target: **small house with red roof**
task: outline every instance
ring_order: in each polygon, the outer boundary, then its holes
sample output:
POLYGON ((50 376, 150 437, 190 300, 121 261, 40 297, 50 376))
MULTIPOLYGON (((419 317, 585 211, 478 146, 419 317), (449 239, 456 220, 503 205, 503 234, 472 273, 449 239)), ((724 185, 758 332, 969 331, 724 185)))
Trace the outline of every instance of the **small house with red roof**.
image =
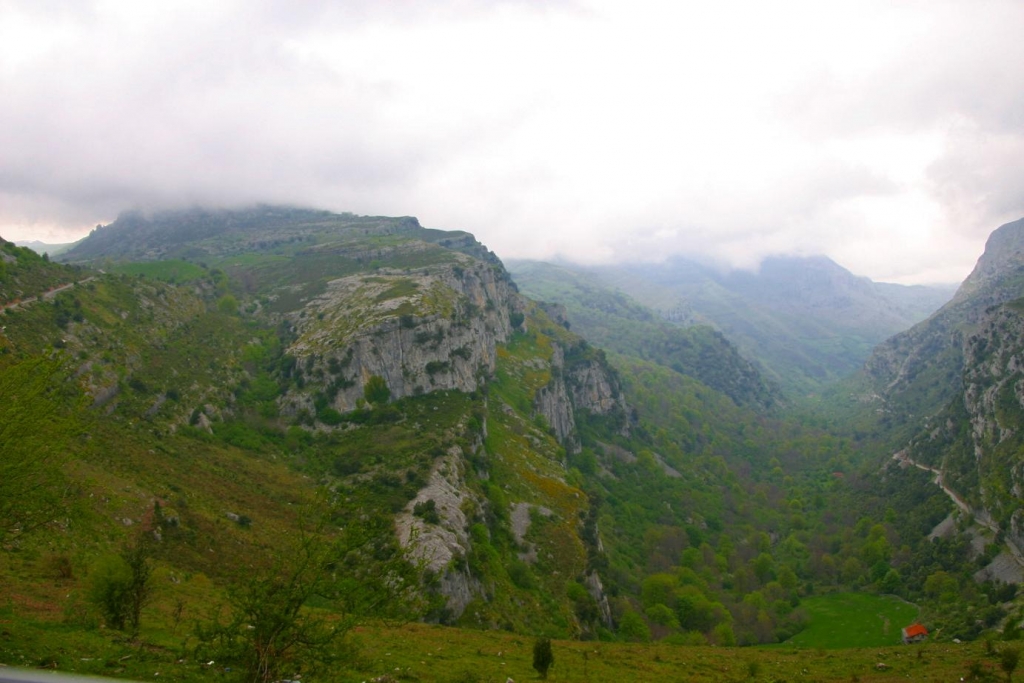
POLYGON ((928 636, 928 631, 924 626, 918 623, 916 623, 902 629, 902 642, 905 644, 910 644, 922 641, 928 636))

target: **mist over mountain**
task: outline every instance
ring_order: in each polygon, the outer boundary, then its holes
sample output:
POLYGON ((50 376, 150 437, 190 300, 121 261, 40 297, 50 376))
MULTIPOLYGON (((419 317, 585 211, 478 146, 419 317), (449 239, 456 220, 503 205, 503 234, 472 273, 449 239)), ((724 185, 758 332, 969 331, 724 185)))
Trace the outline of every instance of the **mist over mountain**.
POLYGON ((565 308, 565 316, 575 331, 602 348, 654 362, 697 380, 729 396, 736 404, 764 409, 776 408, 782 398, 778 387, 764 377, 757 367, 739 353, 736 348, 721 332, 706 324, 682 325, 673 324, 619 291, 613 289, 592 273, 540 262, 510 261, 507 265, 511 274, 524 293, 538 300, 554 303, 565 308))
POLYGON ((33 240, 31 241, 18 241, 14 243, 18 246, 26 247, 40 254, 46 254, 52 257, 57 256, 72 247, 76 243, 72 242, 55 244, 33 240))
MULTIPOLYGON (((673 259, 661 264, 639 264, 583 268, 562 264, 566 270, 584 273, 604 285, 620 291, 653 310, 664 319, 681 325, 708 324, 721 331, 748 358, 754 361, 770 379, 795 397, 819 391, 824 385, 859 368, 876 344, 920 321, 949 299, 953 288, 880 284, 854 275, 825 256, 811 257, 774 257, 765 260, 757 272, 735 270, 723 272, 692 260, 673 259)), ((523 267, 517 262, 512 263, 513 274, 523 267)))

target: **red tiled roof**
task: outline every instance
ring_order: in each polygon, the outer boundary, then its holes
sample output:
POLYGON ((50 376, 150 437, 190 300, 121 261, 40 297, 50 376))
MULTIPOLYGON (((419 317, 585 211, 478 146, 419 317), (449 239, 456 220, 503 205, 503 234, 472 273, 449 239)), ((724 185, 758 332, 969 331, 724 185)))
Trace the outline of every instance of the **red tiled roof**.
POLYGON ((928 631, 923 625, 919 624, 914 624, 902 629, 906 637, 913 637, 921 635, 928 635, 928 631))

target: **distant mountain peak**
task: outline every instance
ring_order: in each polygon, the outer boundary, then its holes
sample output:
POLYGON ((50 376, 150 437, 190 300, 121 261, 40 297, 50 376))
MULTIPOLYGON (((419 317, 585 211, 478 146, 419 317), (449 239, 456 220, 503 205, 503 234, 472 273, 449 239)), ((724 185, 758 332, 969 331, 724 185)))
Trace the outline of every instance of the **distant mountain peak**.
POLYGON ((986 246, 974 269, 962 285, 956 296, 956 301, 972 295, 1004 278, 1008 275, 1024 268, 1024 218, 1018 220, 1004 225, 993 231, 986 242, 986 246))

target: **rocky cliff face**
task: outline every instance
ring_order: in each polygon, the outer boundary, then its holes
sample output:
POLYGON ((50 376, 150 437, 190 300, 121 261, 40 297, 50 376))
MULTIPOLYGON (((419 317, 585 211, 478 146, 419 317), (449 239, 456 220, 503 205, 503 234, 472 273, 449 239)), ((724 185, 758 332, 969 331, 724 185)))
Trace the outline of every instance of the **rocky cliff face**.
POLYGON ((972 333, 963 337, 960 350, 963 360, 961 390, 948 406, 925 424, 919 435, 911 441, 906 453, 912 460, 940 471, 942 482, 973 515, 978 523, 1003 534, 1013 557, 1024 565, 1024 527, 1020 507, 1024 499, 1024 348, 1024 299, 989 309, 979 319, 972 333))
POLYGON ((464 453, 457 447, 453 447, 445 456, 436 462, 427 484, 396 518, 396 530, 400 544, 409 550, 412 558, 420 562, 425 570, 438 581, 437 590, 445 598, 445 608, 453 618, 459 618, 474 599, 485 597, 484 587, 480 580, 471 574, 465 560, 472 546, 469 532, 470 522, 464 511, 469 506, 480 506, 484 502, 466 486, 464 453), (415 512, 427 504, 437 514, 436 519, 427 519, 415 512))
POLYGON ((914 441, 912 453, 920 459, 944 469, 949 487, 976 508, 987 510, 995 520, 1006 526, 1024 495, 1024 462, 1016 451, 1024 442, 1024 319, 1021 302, 1014 302, 991 310, 981 320, 976 332, 963 340, 962 351, 964 362, 961 393, 934 421, 931 430, 914 441))
POLYGON ((925 321, 879 345, 865 365, 865 372, 874 393, 873 399, 879 407, 902 423, 913 422, 933 414, 960 393, 963 370, 967 364, 964 355, 965 341, 976 335, 992 308, 1024 295, 1024 219, 1001 227, 992 234, 976 267, 950 302, 925 321))
POLYGON ((575 414, 579 412, 604 416, 617 416, 621 421, 621 431, 625 436, 629 430, 628 409, 617 377, 601 354, 592 352, 584 341, 569 346, 568 355, 563 347, 556 346, 551 357, 552 381, 538 391, 535 400, 535 410, 547 420, 561 442, 572 452, 579 452, 579 442, 576 432, 575 414))
POLYGON ((475 391, 494 370, 496 346, 506 341, 511 331, 510 317, 522 304, 502 270, 459 254, 453 263, 412 272, 389 269, 329 281, 326 291, 290 316, 297 337, 288 350, 295 358, 304 383, 281 400, 286 411, 313 410, 316 394, 328 394, 330 406, 341 413, 355 409, 364 395, 364 387, 371 376, 383 377, 393 399, 444 389, 475 391))
MULTIPOLYGON (((490 565, 495 534, 530 510, 547 510, 551 521, 532 532, 529 524, 508 530, 522 549, 515 580, 526 582, 535 562, 557 567, 565 581, 580 576, 598 605, 608 606, 597 573, 579 574, 587 555, 577 511, 587 498, 564 482, 564 449, 574 453, 580 446, 576 420, 587 414, 614 418, 623 434, 629 431, 629 413, 617 377, 600 352, 566 329, 542 307, 519 294, 501 265, 479 255, 480 249, 460 238, 439 261, 433 244, 411 241, 389 246, 388 262, 432 258, 432 262, 417 268, 378 268, 330 280, 324 291, 281 319, 294 337, 285 353, 294 360, 293 383, 277 402, 283 415, 303 416, 317 429, 345 428, 337 424, 341 415, 366 405, 370 380, 385 383, 391 401, 450 389, 482 396, 482 423, 468 442, 466 428, 434 463, 427 483, 394 518, 397 539, 426 570, 428 589, 444 603, 434 611, 436 619, 492 628, 514 610, 500 606, 507 597, 500 569, 490 565), (501 470, 500 481, 491 482, 491 467, 501 470), (492 426, 505 436, 488 438, 492 426), (494 485, 506 492, 495 499, 494 485)), ((360 253, 358 259, 376 259, 375 253, 360 253)), ((578 624, 573 627, 578 633, 594 625, 578 624)))
MULTIPOLYGON (((1019 508, 1024 500, 1024 351, 1024 305, 1018 297, 1024 296, 1024 220, 1002 226, 992 234, 976 267, 951 301, 928 320, 878 346, 864 369, 872 389, 867 399, 881 417, 881 424, 910 442, 900 456, 938 472, 940 482, 961 508, 970 512, 977 523, 1003 535, 1011 552, 1006 556, 1024 564, 1024 536, 1019 508)), ((1011 575, 1004 571, 996 573, 1006 578, 1011 575)))

